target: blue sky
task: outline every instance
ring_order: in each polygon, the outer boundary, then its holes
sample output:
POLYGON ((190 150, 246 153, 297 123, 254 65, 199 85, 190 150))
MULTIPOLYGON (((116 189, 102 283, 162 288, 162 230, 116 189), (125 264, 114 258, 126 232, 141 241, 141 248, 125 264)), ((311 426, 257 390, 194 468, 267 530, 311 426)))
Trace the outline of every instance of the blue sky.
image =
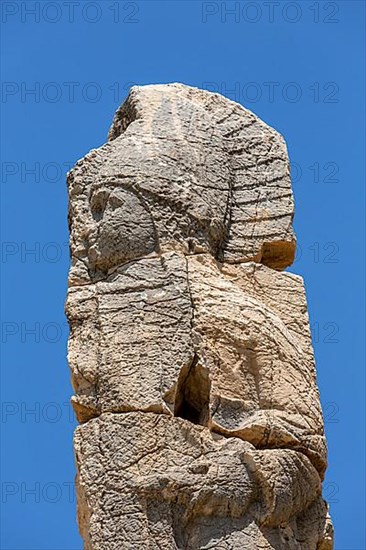
POLYGON ((325 488, 336 530, 336 550, 364 550, 366 546, 364 527, 364 412, 364 259, 364 109, 362 100, 365 88, 362 55, 365 34, 364 1, 312 2, 162 2, 156 1, 104 2, 2 2, 2 260, 3 282, 2 309, 2 473, 2 550, 82 550, 76 524, 73 479, 72 433, 75 425, 68 402, 71 391, 66 356, 67 327, 63 311, 68 267, 67 201, 65 179, 67 168, 88 151, 103 144, 114 113, 131 84, 181 82, 217 91, 244 104, 285 136, 293 166, 293 185, 296 203, 295 227, 299 245, 298 257, 291 270, 305 277, 329 450, 329 466, 325 488))

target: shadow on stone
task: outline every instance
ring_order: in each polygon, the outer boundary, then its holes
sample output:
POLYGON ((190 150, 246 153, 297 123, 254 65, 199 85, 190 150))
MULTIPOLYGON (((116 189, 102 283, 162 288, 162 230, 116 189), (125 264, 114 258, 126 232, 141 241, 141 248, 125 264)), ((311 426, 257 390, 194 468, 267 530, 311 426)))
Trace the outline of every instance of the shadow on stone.
POLYGON ((200 364, 198 356, 194 354, 191 364, 181 369, 176 392, 174 412, 174 416, 185 419, 195 424, 208 426, 209 414, 210 381, 207 369, 200 364))

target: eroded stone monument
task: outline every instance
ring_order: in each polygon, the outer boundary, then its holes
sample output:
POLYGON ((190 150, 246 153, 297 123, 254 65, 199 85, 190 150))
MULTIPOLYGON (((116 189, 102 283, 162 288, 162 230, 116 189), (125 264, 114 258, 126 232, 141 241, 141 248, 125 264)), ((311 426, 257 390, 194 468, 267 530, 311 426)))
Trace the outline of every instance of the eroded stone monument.
POLYGON ((179 84, 134 87, 115 116, 107 143, 80 160, 68 175, 71 263, 67 309, 70 326, 69 359, 75 395, 72 400, 80 424, 75 433, 79 527, 87 550, 140 550, 253 549, 332 550, 332 527, 322 495, 322 482, 326 466, 326 449, 303 279, 283 270, 294 261, 293 204, 286 144, 279 134, 241 106, 221 96, 179 84))

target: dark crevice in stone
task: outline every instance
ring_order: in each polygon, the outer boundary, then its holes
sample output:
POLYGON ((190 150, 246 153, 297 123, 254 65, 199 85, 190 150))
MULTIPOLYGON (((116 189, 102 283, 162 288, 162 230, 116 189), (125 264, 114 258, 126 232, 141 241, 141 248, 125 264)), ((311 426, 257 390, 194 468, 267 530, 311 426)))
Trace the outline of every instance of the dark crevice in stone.
POLYGON ((210 381, 207 369, 200 364, 197 354, 194 354, 191 364, 182 368, 178 381, 175 400, 174 416, 182 418, 195 424, 208 426, 209 416, 210 381))

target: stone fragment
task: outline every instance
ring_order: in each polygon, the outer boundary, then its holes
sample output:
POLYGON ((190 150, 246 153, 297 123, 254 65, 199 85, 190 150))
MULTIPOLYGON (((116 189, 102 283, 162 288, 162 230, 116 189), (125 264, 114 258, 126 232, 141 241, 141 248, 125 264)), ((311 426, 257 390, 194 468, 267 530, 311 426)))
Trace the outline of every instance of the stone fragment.
POLYGON ((71 266, 66 310, 70 326, 68 356, 74 391, 72 402, 81 425, 76 429, 74 444, 77 468, 78 521, 86 550, 202 550, 212 548, 224 550, 333 550, 333 527, 321 493, 327 456, 304 286, 301 277, 281 271, 294 260, 293 203, 286 146, 283 137, 243 107, 219 95, 178 84, 134 87, 116 114, 106 144, 85 156, 68 175, 71 266))
POLYGON ((317 550, 324 547, 328 528, 326 506, 321 498, 321 483, 317 471, 303 454, 289 449, 257 450, 249 443, 236 438, 226 438, 212 434, 208 429, 185 420, 154 413, 132 412, 118 414, 106 413, 77 428, 75 436, 79 520, 86 550, 118 549, 133 550, 137 548, 175 550, 180 549, 193 550, 212 547, 230 550, 235 549, 317 550))

